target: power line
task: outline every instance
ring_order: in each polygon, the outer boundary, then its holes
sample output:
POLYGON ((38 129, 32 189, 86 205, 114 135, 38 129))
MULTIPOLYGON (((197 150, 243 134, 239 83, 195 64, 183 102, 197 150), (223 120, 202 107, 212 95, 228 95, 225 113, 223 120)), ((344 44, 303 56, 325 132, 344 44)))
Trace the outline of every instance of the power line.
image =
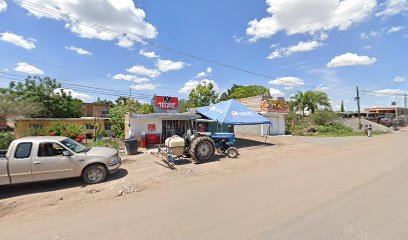
MULTIPOLYGON (((109 92, 109 89, 95 88, 91 87, 79 86, 80 87, 64 84, 66 83, 62 83, 61 86, 69 90, 78 91, 88 93, 103 95, 116 97, 127 96, 127 93, 121 92, 109 92)), ((135 94, 137 95, 132 98, 137 99, 151 100, 152 99, 154 95, 141 95, 135 94)), ((23 83, 25 80, 9 77, 4 76, 0 76, 0 78, 2 78, 23 83)), ((31 79, 35 81, 37 79, 31 79)))
MULTIPOLYGON (((153 46, 164 49, 167 51, 192 58, 201 61, 217 65, 223 67, 243 72, 249 74, 267 79, 273 79, 274 77, 242 68, 234 66, 218 61, 213 60, 206 58, 190 53, 169 47, 167 46, 150 40, 144 39, 132 33, 128 33, 115 30, 90 21, 66 14, 58 10, 42 6, 27 0, 17 0, 22 6, 32 10, 37 11, 44 14, 48 14, 52 17, 57 19, 74 22, 74 23, 89 27, 102 32, 110 33, 112 36, 112 38, 117 38, 121 37, 130 39, 134 41, 142 42, 147 43, 153 46)), ((85 71, 75 70, 85 74, 89 74, 97 76, 106 78, 106 76, 90 73, 85 71)), ((300 87, 315 89, 319 86, 303 85, 300 87)), ((341 92, 347 94, 353 94, 355 93, 336 90, 331 90, 334 91, 341 92)), ((62 67, 68 69, 73 69, 66 67, 62 67)), ((53 64, 55 66, 59 66, 54 64, 53 64)))
MULTIPOLYGON (((63 85, 71 88, 73 87, 89 89, 94 90, 100 90, 115 93, 119 93, 123 95, 128 95, 127 91, 120 90, 116 89, 110 89, 97 87, 86 85, 77 84, 67 83, 60 83, 63 85)), ((139 97, 152 97, 153 95, 154 94, 137 93, 133 95, 135 95, 139 97)), ((10 75, 12 76, 25 78, 26 76, 4 72, 0 71, 1 74, 10 75)), ((24 81, 24 79, 20 79, 10 78, 8 79, 13 80, 24 81)), ((67 81, 65 80, 57 80, 60 81, 67 81)), ((68 82, 73 82, 71 81, 70 81, 68 82)))

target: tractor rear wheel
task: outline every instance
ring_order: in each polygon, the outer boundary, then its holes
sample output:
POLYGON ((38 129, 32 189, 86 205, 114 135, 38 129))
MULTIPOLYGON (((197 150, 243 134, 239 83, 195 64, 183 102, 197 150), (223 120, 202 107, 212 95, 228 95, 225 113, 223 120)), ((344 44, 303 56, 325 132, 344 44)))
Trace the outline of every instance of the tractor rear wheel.
POLYGON ((213 157, 215 152, 215 147, 213 142, 212 142, 210 138, 206 137, 197 137, 192 143, 190 149, 190 153, 192 157, 194 162, 197 163, 206 162, 212 160, 213 157))

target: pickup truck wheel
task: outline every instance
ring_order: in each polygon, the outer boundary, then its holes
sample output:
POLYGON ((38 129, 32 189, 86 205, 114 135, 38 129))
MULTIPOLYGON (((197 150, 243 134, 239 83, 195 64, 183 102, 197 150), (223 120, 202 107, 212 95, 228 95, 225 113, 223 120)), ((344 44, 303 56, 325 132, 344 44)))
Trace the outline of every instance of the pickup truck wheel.
POLYGON ((94 164, 85 168, 84 172, 83 170, 82 176, 83 180, 88 184, 94 184, 101 183, 105 179, 107 175, 107 171, 105 167, 99 164, 94 164))

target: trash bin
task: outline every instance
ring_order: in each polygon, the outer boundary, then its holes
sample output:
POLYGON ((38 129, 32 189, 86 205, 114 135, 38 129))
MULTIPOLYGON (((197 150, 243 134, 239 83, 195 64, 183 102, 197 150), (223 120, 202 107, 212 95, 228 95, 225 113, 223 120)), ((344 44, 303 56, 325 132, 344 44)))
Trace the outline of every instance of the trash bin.
POLYGON ((136 139, 125 139, 124 142, 125 142, 125 146, 126 154, 129 155, 136 155, 138 151, 137 152, 138 148, 138 144, 136 139))

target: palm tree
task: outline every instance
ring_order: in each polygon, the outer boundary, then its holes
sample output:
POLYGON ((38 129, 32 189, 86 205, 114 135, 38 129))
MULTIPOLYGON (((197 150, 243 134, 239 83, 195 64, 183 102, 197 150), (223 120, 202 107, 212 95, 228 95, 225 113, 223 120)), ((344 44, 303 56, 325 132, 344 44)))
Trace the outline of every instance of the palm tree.
POLYGON ((296 111, 302 114, 303 116, 305 113, 305 108, 313 113, 320 108, 318 107, 323 107, 327 109, 331 108, 330 104, 330 100, 328 96, 325 92, 319 91, 310 91, 304 92, 298 91, 296 95, 291 98, 291 108, 296 111))
POLYGON ((294 111, 301 113, 303 116, 305 113, 305 109, 308 103, 308 100, 305 93, 304 92, 298 91, 297 94, 292 97, 290 102, 291 104, 291 109, 296 110, 294 111))
POLYGON ((311 113, 313 113, 321 107, 323 107, 326 109, 331 109, 330 100, 327 94, 327 93, 320 91, 307 91, 304 95, 307 100, 306 107, 307 105, 307 109, 311 111, 311 113))

